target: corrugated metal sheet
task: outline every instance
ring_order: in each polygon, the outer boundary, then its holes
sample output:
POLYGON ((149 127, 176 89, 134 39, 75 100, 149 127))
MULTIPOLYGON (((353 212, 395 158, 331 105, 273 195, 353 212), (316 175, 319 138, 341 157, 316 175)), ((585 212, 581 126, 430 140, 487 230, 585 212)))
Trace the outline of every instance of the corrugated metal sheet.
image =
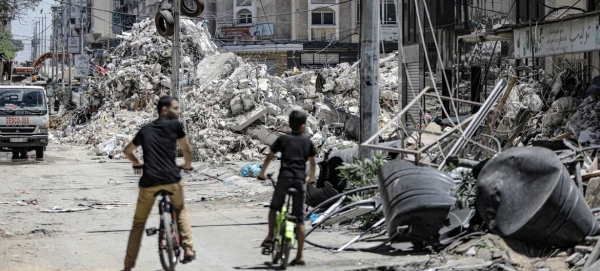
MULTIPOLYGON (((413 100, 418 94, 421 90, 420 81, 420 75, 419 62, 414 62, 412 63, 406 63, 406 70, 409 77, 406 83, 406 91, 407 103, 413 100)), ((419 114, 420 114, 421 110, 420 108, 421 102, 419 101, 409 109, 407 113, 406 120, 407 125, 414 126, 411 120, 408 116, 408 113, 412 114, 413 118, 418 122, 420 118, 419 114)))

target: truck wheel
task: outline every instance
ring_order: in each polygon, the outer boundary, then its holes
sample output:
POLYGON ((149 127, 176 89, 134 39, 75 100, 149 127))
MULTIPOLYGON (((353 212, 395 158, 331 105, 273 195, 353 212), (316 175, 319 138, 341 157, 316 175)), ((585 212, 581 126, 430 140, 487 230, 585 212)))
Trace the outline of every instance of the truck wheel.
POLYGON ((42 147, 38 147, 40 148, 36 148, 36 158, 39 159, 43 159, 44 153, 44 148, 42 147))

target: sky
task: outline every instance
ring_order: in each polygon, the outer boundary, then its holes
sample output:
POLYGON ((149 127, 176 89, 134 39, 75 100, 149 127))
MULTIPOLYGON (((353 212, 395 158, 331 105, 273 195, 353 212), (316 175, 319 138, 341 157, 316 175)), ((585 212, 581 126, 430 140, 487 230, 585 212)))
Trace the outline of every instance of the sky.
POLYGON ((43 17, 46 13, 46 21, 48 29, 47 28, 46 35, 47 43, 50 44, 51 24, 52 20, 51 7, 55 1, 53 0, 43 0, 35 10, 28 10, 22 20, 12 20, 12 27, 11 31, 14 39, 22 40, 24 44, 24 50, 16 53, 15 60, 19 62, 31 60, 31 42, 34 32, 34 20, 38 17, 43 17))

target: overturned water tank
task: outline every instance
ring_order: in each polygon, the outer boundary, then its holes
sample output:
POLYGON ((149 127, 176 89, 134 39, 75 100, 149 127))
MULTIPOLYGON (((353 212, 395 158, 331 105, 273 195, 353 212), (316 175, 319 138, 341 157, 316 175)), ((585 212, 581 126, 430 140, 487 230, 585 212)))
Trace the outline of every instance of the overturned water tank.
POLYGON ((495 233, 502 236, 566 248, 574 246, 580 242, 587 236, 595 234, 600 227, 595 218, 565 167, 555 153, 545 148, 535 147, 523 147, 510 149, 492 158, 483 168, 478 177, 476 202, 478 210, 488 226, 495 233))
POLYGON ((415 166, 413 163, 398 159, 394 159, 386 163, 379 169, 378 178, 383 210, 386 220, 388 234, 395 237, 395 241, 403 242, 405 241, 414 242, 435 243, 439 242, 439 232, 445 224, 448 214, 456 199, 450 195, 450 191, 454 185, 452 178, 446 174, 433 168, 415 166), (406 226, 401 235, 396 233, 402 228, 406 226))

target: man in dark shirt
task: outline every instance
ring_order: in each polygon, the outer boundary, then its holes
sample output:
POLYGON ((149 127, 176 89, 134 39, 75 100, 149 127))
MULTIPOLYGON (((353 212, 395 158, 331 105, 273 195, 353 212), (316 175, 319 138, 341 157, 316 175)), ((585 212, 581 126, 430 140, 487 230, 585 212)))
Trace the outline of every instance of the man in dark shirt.
POLYGON ((277 182, 270 207, 269 217, 268 215, 269 232, 267 237, 261 246, 265 247, 269 247, 273 245, 274 228, 276 216, 276 212, 281 210, 285 200, 286 194, 286 190, 291 187, 295 188, 300 193, 293 198, 293 206, 291 214, 297 218, 297 229, 298 249, 296 259, 291 262, 290 265, 305 265, 303 258, 303 250, 306 230, 305 230, 303 209, 305 196, 304 183, 309 184, 315 182, 315 160, 316 150, 310 139, 303 136, 306 128, 307 115, 299 111, 292 111, 289 117, 289 124, 292 130, 292 135, 282 135, 275 141, 271 147, 271 151, 265 161, 258 179, 266 180, 265 174, 270 162, 275 156, 276 152, 281 152, 281 164, 277 182), (308 181, 306 179, 306 162, 310 160, 310 171, 308 181))
POLYGON ((142 174, 139 184, 139 194, 132 228, 130 233, 125 261, 125 271, 131 270, 135 265, 146 222, 155 200, 154 196, 158 191, 165 190, 173 194, 168 197, 176 212, 177 222, 182 244, 185 251, 184 259, 181 263, 186 263, 195 259, 195 253, 193 249, 193 238, 183 194, 183 182, 181 178, 180 171, 175 161, 177 143, 179 143, 184 155, 185 162, 182 168, 187 171, 192 170, 191 161, 192 157, 191 149, 182 125, 178 120, 179 114, 179 103, 176 99, 169 97, 161 97, 157 106, 159 118, 144 126, 137 134, 131 143, 127 145, 124 151, 125 155, 132 163, 136 174, 142 174), (143 147, 143 163, 133 154, 138 145, 143 147))

